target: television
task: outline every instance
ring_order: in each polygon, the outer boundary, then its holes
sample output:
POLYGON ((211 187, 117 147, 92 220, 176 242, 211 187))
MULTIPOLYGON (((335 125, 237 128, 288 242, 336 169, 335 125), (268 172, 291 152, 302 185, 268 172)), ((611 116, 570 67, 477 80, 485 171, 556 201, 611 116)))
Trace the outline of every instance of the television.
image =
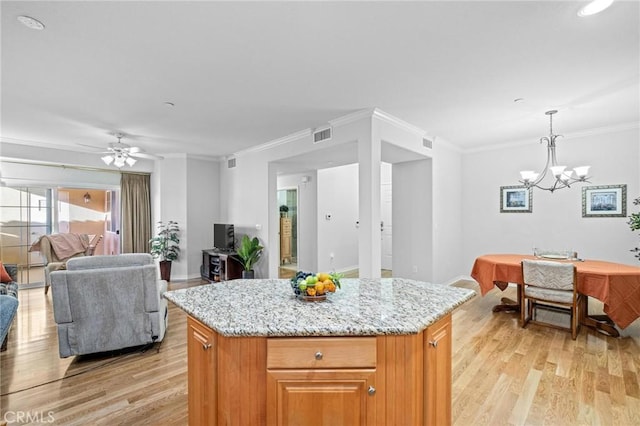
POLYGON ((220 224, 216 223, 214 226, 214 249, 221 251, 227 251, 231 252, 235 250, 234 224, 220 224))

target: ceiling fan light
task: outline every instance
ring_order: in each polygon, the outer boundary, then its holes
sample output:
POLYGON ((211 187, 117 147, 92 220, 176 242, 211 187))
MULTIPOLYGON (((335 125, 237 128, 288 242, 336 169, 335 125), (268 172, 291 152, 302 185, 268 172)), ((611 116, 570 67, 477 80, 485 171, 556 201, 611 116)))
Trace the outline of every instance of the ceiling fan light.
POLYGON ((122 157, 120 156, 115 159, 114 165, 119 168, 123 167, 125 164, 125 159, 122 157))
POLYGON ((127 157, 125 161, 128 166, 133 167, 137 161, 137 160, 131 157, 127 157))
POLYGON ((101 157, 102 161, 107 165, 109 165, 114 161, 114 157, 111 155, 108 155, 101 157))
POLYGON ((584 17, 593 15, 601 12, 608 8, 612 4, 614 0, 593 0, 579 10, 578 15, 580 17, 584 17))

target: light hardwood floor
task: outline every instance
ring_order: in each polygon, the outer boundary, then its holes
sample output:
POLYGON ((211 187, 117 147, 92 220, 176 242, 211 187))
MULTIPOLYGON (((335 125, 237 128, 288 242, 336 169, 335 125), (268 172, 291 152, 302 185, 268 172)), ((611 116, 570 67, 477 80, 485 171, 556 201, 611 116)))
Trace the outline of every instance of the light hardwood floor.
MULTIPOLYGON (((626 332, 630 337, 614 339, 583 328, 575 342, 567 332, 531 325, 521 330, 514 314, 491 312, 491 308, 504 295, 515 295, 512 288, 503 293, 494 290, 484 297, 478 296, 456 310, 453 316, 453 423, 459 425, 640 425, 640 326, 633 324, 626 332)), ((20 291, 21 302, 16 323, 10 333, 8 350, 1 355, 0 401, 2 418, 13 420, 21 413, 29 413, 32 419, 54 419, 53 424, 66 425, 108 424, 113 425, 187 425, 186 366, 186 315, 170 303, 169 327, 163 342, 145 350, 59 359, 56 330, 53 319, 51 295, 44 296, 42 288, 20 291)), ((203 284, 198 280, 169 286, 173 288, 203 284)), ((477 283, 462 282, 457 285, 478 290, 477 283)))

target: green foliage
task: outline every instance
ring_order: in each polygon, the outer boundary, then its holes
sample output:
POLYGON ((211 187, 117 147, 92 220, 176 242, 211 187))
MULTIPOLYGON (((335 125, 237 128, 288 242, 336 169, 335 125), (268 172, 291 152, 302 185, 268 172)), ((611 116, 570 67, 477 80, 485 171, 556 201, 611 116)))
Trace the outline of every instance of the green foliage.
POLYGON ((239 257, 241 258, 244 270, 247 271, 253 270, 253 266, 260 258, 264 247, 260 245, 260 243, 257 237, 251 239, 248 235, 244 235, 241 241, 240 246, 237 252, 239 257))
POLYGON ((180 252, 178 233, 179 233, 179 228, 178 223, 174 221, 170 221, 165 225, 161 220, 158 224, 158 232, 156 236, 149 240, 150 246, 150 254, 155 258, 160 258, 161 261, 172 261, 177 260, 180 252))
MULTIPOLYGON (((636 231, 640 230, 640 213, 632 213, 629 217, 628 223, 632 231, 636 231)), ((636 247, 630 251, 637 253, 635 255, 640 261, 640 247, 636 247)), ((640 196, 633 201, 633 205, 640 205, 640 196)))
POLYGON ((289 211, 289 207, 288 206, 283 204, 284 205, 280 205, 279 210, 282 213, 287 213, 289 211))

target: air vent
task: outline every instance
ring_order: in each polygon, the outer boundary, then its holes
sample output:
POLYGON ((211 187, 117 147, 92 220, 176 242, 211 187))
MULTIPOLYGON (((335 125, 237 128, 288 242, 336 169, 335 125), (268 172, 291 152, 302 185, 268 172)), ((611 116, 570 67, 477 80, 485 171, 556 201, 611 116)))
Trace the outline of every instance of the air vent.
POLYGON ((327 140, 331 139, 332 133, 332 132, 331 128, 325 128, 327 129, 319 130, 313 133, 314 141, 314 143, 318 143, 327 140))
POLYGON ((427 148, 432 149, 433 147, 433 141, 429 139, 425 138, 423 138, 423 146, 427 148))
POLYGON ((228 167, 229 169, 237 167, 236 166, 236 158, 231 158, 229 159, 228 160, 228 167))

